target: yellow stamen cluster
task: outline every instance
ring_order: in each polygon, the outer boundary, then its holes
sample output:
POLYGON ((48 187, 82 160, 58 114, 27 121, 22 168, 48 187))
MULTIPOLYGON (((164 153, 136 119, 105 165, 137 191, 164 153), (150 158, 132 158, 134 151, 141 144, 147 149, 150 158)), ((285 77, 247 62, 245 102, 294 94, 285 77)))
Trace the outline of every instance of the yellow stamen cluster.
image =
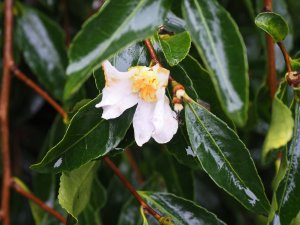
POLYGON ((138 67, 133 67, 129 69, 129 71, 134 69, 135 73, 132 77, 133 84, 132 89, 132 91, 138 93, 140 98, 148 102, 153 102, 157 101, 156 91, 157 93, 159 83, 157 77, 157 73, 150 68, 148 67, 140 66, 136 66, 138 67))

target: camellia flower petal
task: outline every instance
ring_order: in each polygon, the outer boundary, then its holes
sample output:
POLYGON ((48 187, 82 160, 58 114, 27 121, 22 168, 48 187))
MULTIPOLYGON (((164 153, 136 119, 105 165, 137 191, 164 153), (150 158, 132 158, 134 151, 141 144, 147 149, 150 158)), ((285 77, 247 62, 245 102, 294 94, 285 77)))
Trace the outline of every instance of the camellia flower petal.
POLYGON ((102 118, 107 119, 112 119, 118 117, 127 109, 137 104, 139 98, 136 94, 131 92, 132 83, 130 79, 134 73, 133 71, 125 72, 119 72, 116 68, 111 65, 109 61, 105 61, 102 65, 104 71, 105 77, 105 87, 102 92, 103 97, 100 103, 96 105, 97 108, 102 107, 103 111, 102 118))
POLYGON ((177 131, 178 127, 178 122, 176 118, 176 114, 171 108, 169 104, 169 100, 165 94, 169 76, 169 71, 157 65, 150 67, 140 66, 132 67, 126 72, 121 72, 111 65, 109 61, 105 61, 102 66, 104 71, 106 84, 103 90, 103 96, 101 102, 96 105, 96 107, 102 107, 103 111, 102 118, 107 119, 112 119, 118 117, 127 109, 137 104, 136 111, 133 118, 134 135, 137 144, 140 146, 149 141, 152 136, 157 143, 165 143, 169 142, 177 131))

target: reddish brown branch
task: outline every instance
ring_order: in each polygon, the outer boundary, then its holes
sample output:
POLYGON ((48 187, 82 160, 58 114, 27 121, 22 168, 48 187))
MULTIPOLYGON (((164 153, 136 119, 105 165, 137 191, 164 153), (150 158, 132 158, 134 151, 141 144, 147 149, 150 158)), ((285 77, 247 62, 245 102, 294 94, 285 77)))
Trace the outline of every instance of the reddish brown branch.
POLYGON ((131 165, 132 168, 136 176, 137 180, 140 186, 141 185, 144 183, 144 179, 140 170, 137 163, 134 158, 130 150, 131 149, 127 149, 125 152, 126 155, 130 165, 131 165))
POLYGON ((128 181, 118 168, 116 166, 108 157, 105 157, 103 158, 106 163, 113 171, 118 177, 123 184, 131 193, 145 210, 147 211, 154 217, 159 221, 161 219, 161 215, 159 214, 144 201, 140 196, 135 189, 128 181))
POLYGON ((265 11, 272 11, 272 0, 264 0, 264 7, 265 11))
POLYGON ((283 43, 284 42, 279 42, 277 43, 283 55, 287 69, 288 74, 289 73, 292 72, 291 64, 290 62, 290 58, 288 53, 283 43))
POLYGON ((150 40, 149 39, 145 39, 147 40, 144 40, 144 42, 148 50, 152 60, 155 64, 157 64, 161 65, 161 64, 157 56, 153 46, 150 40))
POLYGON ((67 119, 68 116, 64 109, 50 96, 34 82, 30 79, 23 73, 14 65, 13 65, 11 69, 15 76, 22 81, 27 85, 30 87, 46 100, 61 116, 65 119, 67 119))
MULTIPOLYGON (((274 42, 271 36, 267 34, 266 33, 267 52, 268 73, 268 84, 271 98, 273 99, 276 92, 277 87, 276 70, 275 50, 275 47, 274 42)), ((264 11, 272 11, 272 0, 264 0, 264 11)))
POLYGON ((2 194, 1 209, 2 215, 3 225, 10 225, 10 182, 11 174, 10 155, 9 148, 10 150, 9 139, 9 108, 10 92, 11 84, 10 67, 12 63, 13 55, 12 45, 13 19, 13 0, 5 0, 4 13, 4 38, 3 61, 3 72, 1 92, 0 120, 1 126, 1 143, 2 155, 3 175, 2 186, 2 194))
POLYGON ((47 205, 41 200, 37 197, 31 193, 25 190, 16 183, 17 182, 12 181, 11 183, 11 187, 18 193, 25 197, 25 198, 29 199, 36 204, 42 209, 50 214, 61 222, 61 223, 66 224, 66 220, 62 215, 52 208, 47 205))
POLYGON ((276 69, 275 50, 275 46, 272 37, 267 34, 266 37, 267 47, 268 69, 268 84, 271 98, 273 99, 277 89, 276 69))
MULTIPOLYGON (((155 64, 160 64, 158 65, 162 66, 159 60, 152 44, 150 40, 149 39, 145 39, 147 40, 144 40, 144 42, 149 52, 150 56, 152 60, 155 64)), ((173 76, 169 76, 169 80, 172 81, 173 81, 175 80, 171 77, 173 76)))

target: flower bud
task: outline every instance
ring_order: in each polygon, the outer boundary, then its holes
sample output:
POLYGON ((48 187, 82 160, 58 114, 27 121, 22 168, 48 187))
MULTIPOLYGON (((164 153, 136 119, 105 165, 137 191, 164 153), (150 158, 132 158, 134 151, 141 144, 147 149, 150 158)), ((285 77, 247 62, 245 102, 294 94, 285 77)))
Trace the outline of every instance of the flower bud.
POLYGON ((176 97, 180 99, 185 95, 185 90, 183 89, 178 89, 175 94, 176 94, 176 97))
POLYGON ((177 104, 174 104, 174 111, 178 113, 180 113, 183 109, 183 105, 179 103, 175 103, 177 104))

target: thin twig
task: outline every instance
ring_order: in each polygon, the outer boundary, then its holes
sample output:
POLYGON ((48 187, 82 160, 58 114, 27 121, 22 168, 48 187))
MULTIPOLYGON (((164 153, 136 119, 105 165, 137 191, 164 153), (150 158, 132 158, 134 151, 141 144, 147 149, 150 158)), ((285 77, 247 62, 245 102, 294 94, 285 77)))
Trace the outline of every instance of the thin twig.
POLYGON ((1 124, 1 137, 2 159, 3 172, 2 189, 2 195, 1 208, 3 225, 10 225, 10 184, 11 174, 10 155, 9 148, 10 150, 9 139, 9 104, 10 98, 11 80, 10 67, 12 63, 13 55, 12 44, 13 22, 13 0, 5 0, 4 13, 4 38, 3 61, 3 72, 1 92, 0 120, 1 124))
POLYGON ((61 223, 66 224, 66 220, 62 215, 52 208, 47 205, 41 200, 37 197, 31 193, 25 190, 16 183, 17 182, 12 181, 11 183, 11 187, 17 192, 28 199, 29 199, 36 204, 42 209, 50 214, 61 222, 61 223))
POLYGON ((264 0, 264 9, 267 11, 272 11, 272 0, 264 0))
POLYGON ((34 82, 30 79, 14 65, 13 65, 11 69, 15 76, 22 81, 27 85, 30 87, 46 100, 63 118, 64 119, 66 120, 68 116, 64 109, 49 95, 34 82))
POLYGON ((129 150, 131 149, 126 149, 125 154, 136 176, 137 180, 140 186, 141 185, 144 183, 144 179, 140 170, 136 161, 133 156, 131 151, 129 150))
MULTIPOLYGON (((144 42, 149 52, 151 58, 154 63, 159 65, 162 66, 162 65, 159 60, 156 53, 154 48, 150 40, 149 39, 145 39, 147 40, 144 40, 144 42)), ((173 77, 170 74, 169 79, 170 81, 174 81, 173 77)))
POLYGON ((144 209, 148 211, 152 216, 156 218, 157 222, 158 221, 161 219, 161 215, 159 214, 144 201, 137 192, 133 186, 132 186, 121 172, 111 160, 107 157, 107 156, 103 158, 106 163, 113 171, 118 177, 123 184, 132 194, 144 209))
POLYGON ((144 42, 148 50, 152 60, 155 64, 157 64, 161 65, 161 64, 157 56, 153 46, 150 40, 149 39, 145 39, 147 40, 144 40, 144 42))
POLYGON ((292 72, 291 64, 290 62, 290 58, 288 53, 283 42, 279 42, 277 43, 283 55, 285 62, 287 70, 288 73, 292 72))
MULTIPOLYGON (((268 73, 268 84, 271 98, 273 99, 275 95, 277 87, 276 70, 275 51, 275 47, 274 42, 271 36, 267 34, 266 33, 267 52, 268 73)), ((272 11, 272 0, 264 0, 264 11, 272 11)))

